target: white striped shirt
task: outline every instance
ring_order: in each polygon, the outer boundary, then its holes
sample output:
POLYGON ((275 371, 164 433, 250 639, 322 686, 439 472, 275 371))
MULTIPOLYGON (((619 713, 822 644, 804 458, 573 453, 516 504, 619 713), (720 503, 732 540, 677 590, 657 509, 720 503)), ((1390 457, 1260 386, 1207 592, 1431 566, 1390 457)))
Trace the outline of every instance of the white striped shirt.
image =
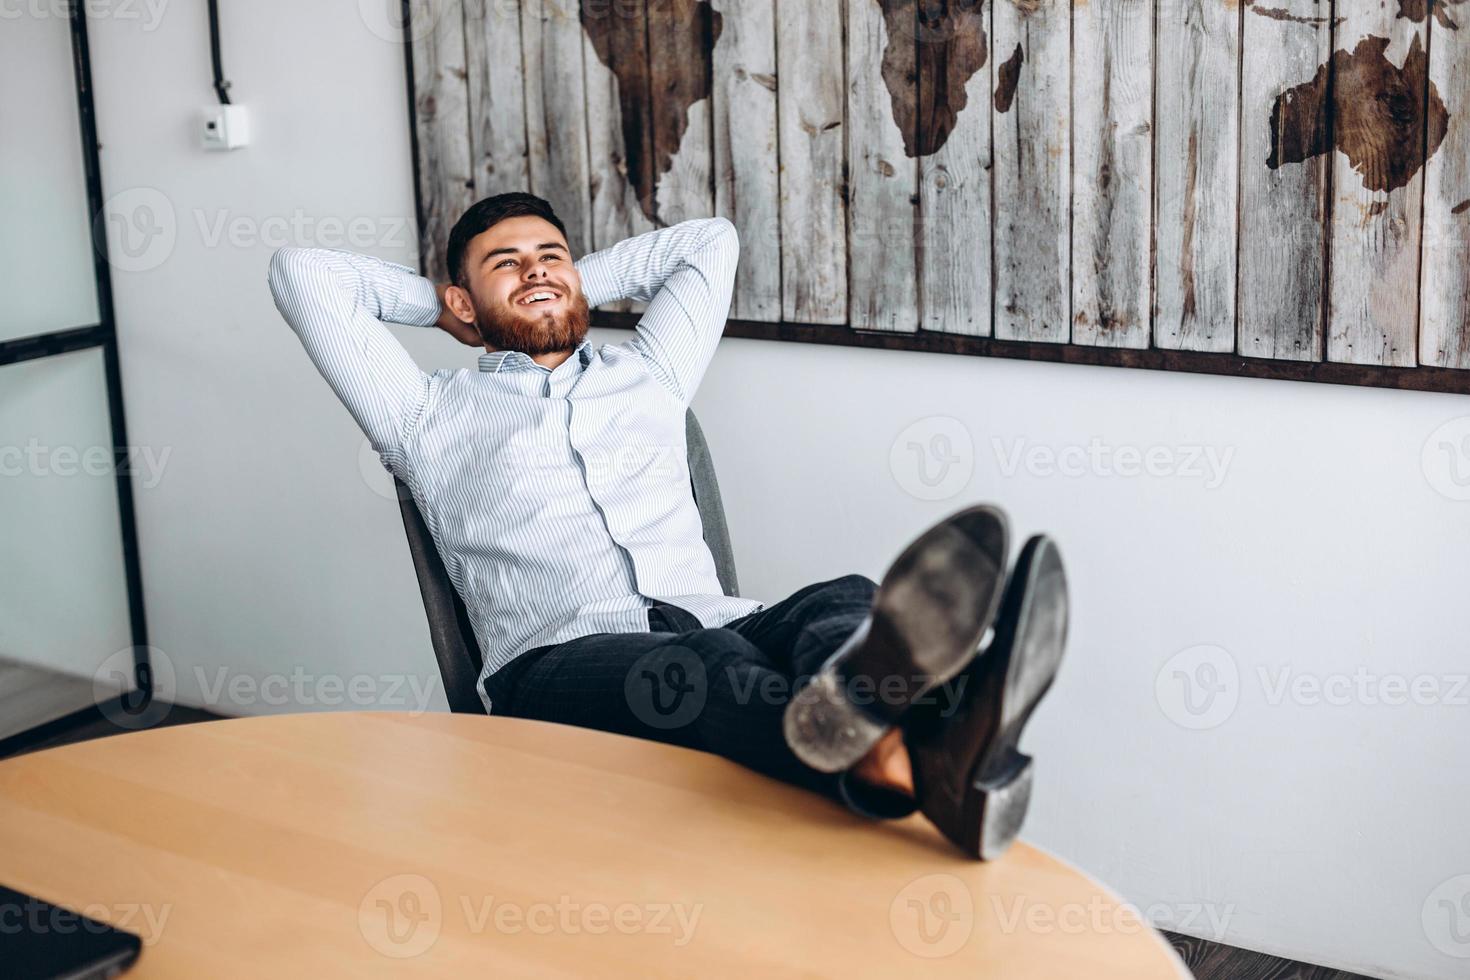
POLYGON ((479 694, 491 710, 483 679, 529 649, 593 633, 648 631, 647 610, 657 602, 673 603, 713 628, 764 607, 760 601, 723 595, 690 487, 684 415, 724 330, 739 253, 737 230, 725 217, 692 220, 636 236, 576 261, 590 308, 622 297, 649 302, 633 338, 618 345, 579 344, 574 355, 551 371, 518 350, 481 354, 477 369, 422 371, 381 321, 432 327, 441 313, 433 284, 405 266, 338 250, 283 248, 273 256, 268 279, 278 308, 390 471, 409 487, 470 616, 484 661, 479 694))

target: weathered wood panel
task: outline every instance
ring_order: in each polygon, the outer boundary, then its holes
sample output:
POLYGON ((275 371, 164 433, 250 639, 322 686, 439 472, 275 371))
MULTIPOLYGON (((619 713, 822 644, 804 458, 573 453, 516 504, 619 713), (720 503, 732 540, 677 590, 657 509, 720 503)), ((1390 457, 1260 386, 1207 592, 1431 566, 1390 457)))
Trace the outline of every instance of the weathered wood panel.
POLYGON ((1070 337, 1071 259, 1070 218, 1071 197, 1070 76, 1071 21, 1069 0, 995 0, 992 35, 997 89, 994 99, 994 335, 1000 339, 1066 343, 1070 337))
POLYGON ((1073 206, 1072 341, 1080 344, 1137 348, 1150 344, 1153 54, 1153 0, 1098 0, 1073 6, 1073 206))
POLYGON ((714 199, 710 96, 712 89, 711 49, 721 33, 723 18, 704 0, 646 0, 655 150, 661 157, 667 153, 667 163, 659 159, 660 177, 657 184, 658 222, 668 226, 690 218, 707 217, 714 213, 714 199))
POLYGON ((457 0, 445 0, 430 30, 410 32, 416 36, 412 45, 415 121, 419 161, 420 231, 420 260, 425 275, 440 281, 447 279, 447 239, 454 222, 474 202, 476 169, 468 136, 470 125, 470 95, 467 79, 463 5, 457 0))
POLYGON ((468 125, 470 149, 474 165, 474 197, 478 199, 505 192, 525 190, 529 183, 526 135, 524 79, 520 30, 521 0, 464 0, 464 13, 467 85, 470 111, 468 125))
MULTIPOLYGON (((1426 364, 1431 388, 1470 364, 1470 127, 1470 1, 1219 0, 845 0, 445 0, 427 30, 412 31, 424 269, 441 276, 449 225, 478 197, 523 186, 550 199, 580 253, 683 218, 722 213, 738 225, 744 247, 731 314, 744 321, 862 330, 1080 345, 1108 363, 1132 364, 1149 345, 1164 359, 1228 355, 1338 364, 1305 377, 1426 364)), ((1403 386, 1403 374, 1384 372, 1382 383, 1403 386)))
POLYGON ((781 320, 781 263, 775 14, 775 0, 715 0, 714 6, 723 16, 724 30, 714 49, 712 98, 716 212, 730 219, 739 233, 742 247, 732 301, 732 318, 763 321, 781 320))
POLYGON ((924 329, 982 336, 992 333, 992 197, 991 193, 992 65, 987 26, 991 13, 991 0, 956 0, 944 6, 924 4, 919 22, 918 75, 919 116, 916 135, 920 145, 918 260, 919 323, 924 329))
POLYGON ((799 323, 846 323, 848 313, 844 179, 844 79, 839 67, 843 59, 842 19, 836 8, 803 0, 777 0, 777 42, 779 94, 780 218, 782 246, 782 319, 799 323))
POLYGON ((574 255, 583 255, 592 241, 590 187, 583 57, 583 37, 578 0, 523 0, 522 27, 530 191, 548 200, 566 226, 568 242, 574 255))
MULTIPOLYGON (((1411 366, 1417 362, 1418 292, 1425 142, 1426 26, 1402 15, 1400 5, 1339 2, 1331 77, 1333 154, 1328 359, 1348 363, 1411 366)), ((1321 85, 1315 78, 1304 90, 1313 99, 1321 85)))
POLYGON ((1430 53, 1429 76, 1433 97, 1449 102, 1450 118, 1444 141, 1426 163, 1421 297, 1420 362, 1447 368, 1470 369, 1470 15, 1470 8, 1445 12, 1457 29, 1439 20, 1430 25, 1430 53))
MULTIPOLYGON (((655 210, 653 191, 655 178, 646 9, 643 0, 618 0, 617 4, 584 0, 580 8, 584 35, 583 62, 587 109, 592 249, 601 249, 655 227, 649 215, 655 210)), ((630 313, 644 306, 626 299, 604 304, 603 309, 630 313)))
POLYGON ((1227 352, 1235 349, 1235 311, 1239 168, 1239 122, 1241 5, 1220 0, 1169 0, 1160 4, 1157 13, 1157 86, 1155 136, 1159 150, 1156 161, 1154 344, 1165 349, 1227 352))
POLYGON ((1243 33, 1240 238, 1238 280, 1238 352, 1255 357, 1308 361, 1322 360, 1324 340, 1328 194, 1331 157, 1307 151, 1330 124, 1329 101, 1299 92, 1297 86, 1313 77, 1330 59, 1332 39, 1331 6, 1318 0, 1275 0, 1281 16, 1267 16, 1260 7, 1246 6, 1243 33))
POLYGON ((915 31, 918 0, 846 0, 847 128, 848 192, 847 225, 849 323, 854 329, 917 330, 918 305, 915 248, 917 209, 917 163, 909 153, 916 147, 918 104, 915 31))

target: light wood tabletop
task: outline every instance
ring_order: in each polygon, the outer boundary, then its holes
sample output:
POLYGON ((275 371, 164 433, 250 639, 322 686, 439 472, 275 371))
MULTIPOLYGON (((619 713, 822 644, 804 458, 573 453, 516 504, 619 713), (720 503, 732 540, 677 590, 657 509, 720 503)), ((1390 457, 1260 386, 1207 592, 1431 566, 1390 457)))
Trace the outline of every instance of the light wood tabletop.
POLYGON ((830 802, 703 753, 570 727, 502 718, 446 714, 323 713, 233 720, 158 729, 75 744, 0 762, 0 883, 141 934, 147 944, 133 974, 141 978, 237 975, 324 976, 382 974, 532 976, 653 975, 955 976, 997 978, 1175 978, 1188 975, 1166 943, 1106 889, 1057 859, 1020 842, 994 864, 967 861, 918 816, 890 824, 863 821, 830 802))

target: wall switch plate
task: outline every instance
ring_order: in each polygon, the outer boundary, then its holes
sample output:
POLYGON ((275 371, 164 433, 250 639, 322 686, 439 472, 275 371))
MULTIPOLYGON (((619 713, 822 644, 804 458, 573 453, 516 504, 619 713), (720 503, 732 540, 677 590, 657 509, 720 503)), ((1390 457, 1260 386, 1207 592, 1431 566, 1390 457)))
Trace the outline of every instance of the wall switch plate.
POLYGON ((201 130, 202 146, 209 150, 230 150, 245 146, 249 141, 249 118, 246 108, 240 105, 218 105, 206 108, 202 115, 201 130))

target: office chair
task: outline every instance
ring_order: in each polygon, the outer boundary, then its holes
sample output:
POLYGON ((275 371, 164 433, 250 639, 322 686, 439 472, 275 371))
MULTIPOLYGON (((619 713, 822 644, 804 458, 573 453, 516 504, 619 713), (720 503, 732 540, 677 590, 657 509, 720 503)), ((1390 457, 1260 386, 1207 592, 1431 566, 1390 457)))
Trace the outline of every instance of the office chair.
MULTIPOLYGON (((464 605, 447 572, 423 518, 407 486, 395 479, 405 529, 428 619, 432 642, 451 712, 484 714, 476 682, 482 666, 480 650, 464 605)), ((726 596, 739 595, 733 555, 713 462, 701 428, 691 409, 686 412, 686 438, 692 491, 700 516, 705 540, 713 556, 719 581, 726 596)))

